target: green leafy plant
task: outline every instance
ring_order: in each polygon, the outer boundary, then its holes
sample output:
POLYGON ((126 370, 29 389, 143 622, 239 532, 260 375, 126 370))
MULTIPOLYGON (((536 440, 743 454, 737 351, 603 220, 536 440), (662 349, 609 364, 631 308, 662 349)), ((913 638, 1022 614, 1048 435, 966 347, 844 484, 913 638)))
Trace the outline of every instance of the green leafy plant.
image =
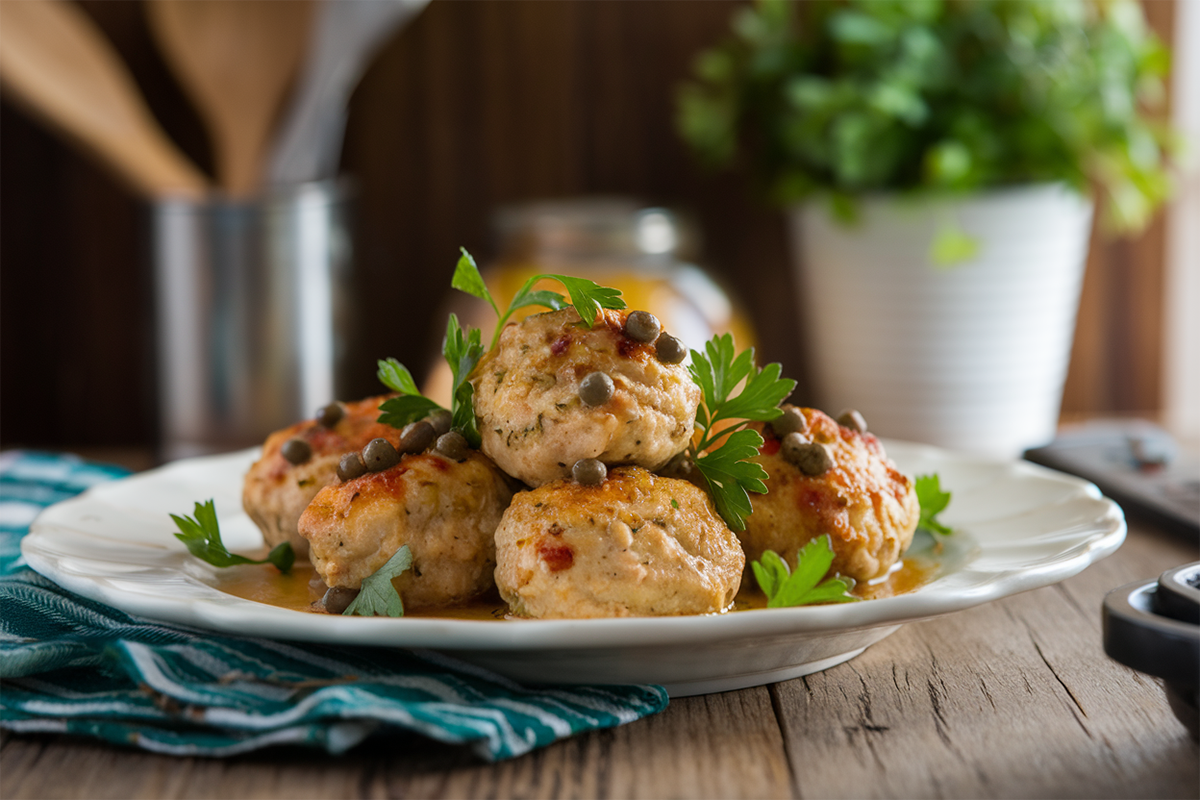
POLYGON ((1117 231, 1140 229, 1169 190, 1165 166, 1176 143, 1172 133, 1144 111, 1160 101, 1169 53, 1149 30, 1136 0, 814 0, 802 3, 762 0, 734 17, 732 38, 698 57, 694 79, 678 93, 678 127, 685 140, 709 164, 747 163, 771 199, 785 205, 816 195, 825 196, 842 219, 853 219, 856 195, 873 191, 959 191, 1032 182, 1061 181, 1081 189, 1098 188, 1108 224, 1117 231))
POLYGON ((949 505, 952 493, 941 490, 939 474, 918 476, 915 480, 915 489, 920 508, 920 516, 917 528, 934 534, 947 535, 952 534, 953 530, 939 521, 936 517, 949 505))
POLYGON ((798 551, 795 570, 790 570, 785 560, 772 550, 764 551, 760 561, 751 561, 751 568, 760 587, 768 599, 767 608, 791 607, 819 603, 832 603, 853 602, 861 599, 850 594, 855 582, 839 575, 825 578, 834 560, 834 553, 830 536, 826 534, 811 540, 798 551))
POLYGON ((238 565, 270 563, 285 574, 294 565, 295 555, 290 543, 284 542, 273 548, 265 559, 257 560, 234 554, 228 551, 222 541, 215 509, 215 501, 211 499, 204 503, 196 502, 194 506, 194 517, 170 514, 180 531, 174 535, 184 543, 191 554, 214 566, 223 568, 238 565))
POLYGON ((781 378, 781 366, 775 362, 760 369, 755 365, 753 348, 736 353, 732 334, 717 335, 705 345, 705 352, 691 351, 690 374, 703 393, 695 424, 699 434, 689 447, 688 453, 696 467, 706 480, 718 512, 733 531, 745 530, 745 517, 753 512, 749 492, 766 494, 765 479, 769 476, 759 463, 751 461, 763 443, 761 434, 743 427, 751 421, 768 421, 781 415, 779 405, 795 388, 795 380, 781 378))
POLYGON ((409 545, 402 545, 380 569, 362 581, 360 592, 342 613, 348 616, 376 616, 399 617, 404 616, 404 609, 401 597, 391 581, 411 568, 413 559, 409 545))

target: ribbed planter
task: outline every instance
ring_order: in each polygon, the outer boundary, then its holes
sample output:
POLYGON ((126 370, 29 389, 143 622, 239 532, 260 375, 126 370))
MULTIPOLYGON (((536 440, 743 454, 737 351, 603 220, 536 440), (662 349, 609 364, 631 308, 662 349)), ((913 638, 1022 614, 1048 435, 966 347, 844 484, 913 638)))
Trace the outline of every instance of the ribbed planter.
POLYGON ((850 228, 832 220, 823 206, 809 203, 792 211, 792 231, 798 260, 801 321, 818 405, 832 414, 853 406, 864 414, 872 430, 880 435, 991 455, 1012 456, 1054 438, 1074 329, 1092 217, 1092 203, 1060 184, 1046 184, 995 191, 944 201, 917 201, 889 196, 863 198, 860 223, 850 228), (956 226, 979 243, 977 256, 949 268, 932 264, 931 243, 947 225, 956 226))

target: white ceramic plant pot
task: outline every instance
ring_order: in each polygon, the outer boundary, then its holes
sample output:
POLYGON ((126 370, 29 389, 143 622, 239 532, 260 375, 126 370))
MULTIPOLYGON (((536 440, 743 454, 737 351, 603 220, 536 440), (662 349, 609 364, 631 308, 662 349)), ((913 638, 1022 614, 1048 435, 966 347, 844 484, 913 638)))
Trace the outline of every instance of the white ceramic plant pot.
POLYGON ((850 228, 832 220, 823 205, 807 204, 792 211, 792 230, 799 262, 801 322, 819 406, 833 414, 850 407, 861 410, 873 432, 885 436, 1009 458, 1054 438, 1073 335, 1092 217, 1092 203, 1058 183, 979 193, 967 198, 916 201, 890 196, 867 197, 862 202, 860 223, 850 228), (977 255, 952 267, 934 266, 931 252, 936 234, 953 225, 978 243, 977 255))

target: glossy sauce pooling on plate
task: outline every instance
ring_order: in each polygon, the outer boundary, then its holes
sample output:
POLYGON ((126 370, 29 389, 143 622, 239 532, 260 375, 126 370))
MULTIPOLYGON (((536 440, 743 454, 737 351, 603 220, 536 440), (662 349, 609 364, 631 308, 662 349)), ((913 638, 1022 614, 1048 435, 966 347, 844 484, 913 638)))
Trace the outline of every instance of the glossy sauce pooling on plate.
MULTIPOLYGON (((325 614, 313 605, 321 597, 309 587, 316 573, 308 562, 297 562, 288 574, 280 574, 274 567, 267 565, 243 566, 220 571, 216 587, 221 591, 251 601, 292 610, 325 614)), ((914 591, 935 578, 940 570, 941 563, 935 554, 924 553, 905 557, 887 577, 870 583, 857 585, 853 593, 865 600, 878 599, 914 591)), ((504 621, 509 610, 501 599, 493 594, 479 600, 459 606, 407 613, 412 617, 433 617, 483 621, 504 621)), ((733 612, 766 608, 766 598, 756 589, 744 587, 733 604, 733 612)))

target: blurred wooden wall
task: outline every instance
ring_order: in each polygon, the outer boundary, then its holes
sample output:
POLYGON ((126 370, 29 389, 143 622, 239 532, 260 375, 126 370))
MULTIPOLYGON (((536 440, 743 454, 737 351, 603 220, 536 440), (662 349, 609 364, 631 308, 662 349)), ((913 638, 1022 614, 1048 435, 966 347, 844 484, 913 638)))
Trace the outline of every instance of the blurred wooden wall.
MULTIPOLYGON (((589 193, 623 194, 692 211, 704 232, 704 262, 718 278, 736 287, 760 328, 761 355, 802 380, 797 399, 804 401, 804 365, 797 334, 782 214, 754 203, 737 175, 708 175, 694 165, 672 127, 672 94, 698 50, 725 35, 735 2, 618 2, 607 0, 564 2, 434 2, 387 46, 353 97, 342 166, 360 184, 356 276, 362 334, 354 349, 352 397, 374 392, 373 361, 385 355, 420 364, 437 342, 437 304, 444 296, 459 244, 486 260, 494 251, 487 221, 495 207, 516 202, 589 193)), ((149 281, 143 201, 0 97, 0 445, 139 446, 152 444, 155 427, 149 281)), ((1155 411, 1160 405, 1162 226, 1131 242, 1095 241, 1063 409, 1070 414, 1155 411)), ((128 60, 135 77, 167 131, 205 169, 212 165, 201 123, 170 77, 150 38, 139 3, 130 0, 83 2, 128 60)), ((1173 4, 1151 1, 1148 10, 1159 33, 1169 37, 1173 4)))

